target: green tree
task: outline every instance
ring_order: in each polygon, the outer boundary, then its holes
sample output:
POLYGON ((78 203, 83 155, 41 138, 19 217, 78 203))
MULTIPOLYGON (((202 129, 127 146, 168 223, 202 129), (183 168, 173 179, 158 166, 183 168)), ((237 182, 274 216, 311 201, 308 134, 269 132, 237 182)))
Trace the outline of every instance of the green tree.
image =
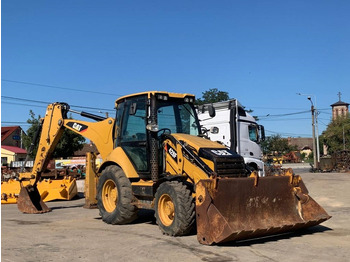
MULTIPOLYGON (((83 148, 83 143, 85 142, 85 138, 78 134, 70 130, 66 129, 63 134, 52 155, 53 158, 65 158, 73 156, 74 152, 83 148)), ((23 143, 27 150, 28 150, 39 127, 40 123, 40 115, 36 118, 34 113, 31 109, 29 113, 31 118, 27 120, 27 123, 31 125, 27 131, 27 135, 23 137, 23 143)), ((37 151, 38 145, 36 144, 32 153, 30 156, 34 158, 37 151)))
MULTIPOLYGON (((39 118, 36 118, 34 112, 31 110, 30 109, 29 116, 30 114, 30 119, 27 120, 27 123, 31 125, 27 131, 25 136, 24 134, 22 137, 23 144, 26 149, 29 150, 30 146, 37 131, 39 127, 40 123, 40 116, 37 117, 39 118)), ((37 145, 35 145, 33 151, 30 155, 32 157, 34 157, 36 153, 37 149, 37 145)))
POLYGON ((202 98, 200 98, 196 99, 196 104, 199 105, 205 104, 208 103, 213 103, 222 101, 229 100, 229 96, 228 92, 223 91, 219 91, 217 88, 213 88, 211 89, 207 90, 209 91, 202 92, 202 98))
POLYGON ((322 134, 320 137, 320 141, 327 146, 329 154, 330 153, 331 154, 337 151, 342 150, 344 149, 344 145, 346 150, 350 150, 350 117, 348 113, 347 115, 343 117, 339 117, 331 122, 327 127, 327 128, 322 134))
POLYGON ((264 140, 261 144, 261 148, 262 148, 264 154, 273 154, 277 152, 278 154, 282 154, 297 150, 296 146, 290 145, 288 144, 288 140, 285 138, 283 138, 279 135, 275 135, 267 137, 266 136, 265 142, 264 140))

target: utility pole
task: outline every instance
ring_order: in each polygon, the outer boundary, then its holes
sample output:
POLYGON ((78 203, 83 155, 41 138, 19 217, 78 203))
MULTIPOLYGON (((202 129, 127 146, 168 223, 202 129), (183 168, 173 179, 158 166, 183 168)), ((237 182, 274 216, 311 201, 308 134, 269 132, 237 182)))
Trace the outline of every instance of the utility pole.
POLYGON ((344 151, 346 147, 345 144, 345 135, 344 124, 343 127, 343 149, 344 151))
POLYGON ((307 94, 297 93, 295 94, 302 96, 307 96, 308 100, 310 100, 311 104, 312 121, 313 137, 314 165, 315 168, 318 169, 320 160, 320 154, 319 141, 318 122, 318 112, 316 102, 316 96, 311 94, 307 94), (315 101, 315 107, 311 99, 311 97, 313 97, 315 101), (316 159, 315 161, 315 157, 316 155, 316 159), (315 130, 316 128, 316 132, 315 130))
MULTIPOLYGON (((319 113, 316 107, 315 110, 315 118, 316 136, 316 140, 317 156, 317 162, 319 165, 320 161, 320 155, 319 140, 318 123, 318 115, 319 113)), ((316 101, 315 104, 316 106, 316 101)))
POLYGON ((315 109, 313 103, 311 99, 311 97, 308 97, 309 101, 310 99, 311 104, 312 122, 312 127, 313 145, 313 151, 314 167, 317 171, 318 169, 318 163, 317 158, 318 154, 318 150, 316 146, 315 131, 315 109))

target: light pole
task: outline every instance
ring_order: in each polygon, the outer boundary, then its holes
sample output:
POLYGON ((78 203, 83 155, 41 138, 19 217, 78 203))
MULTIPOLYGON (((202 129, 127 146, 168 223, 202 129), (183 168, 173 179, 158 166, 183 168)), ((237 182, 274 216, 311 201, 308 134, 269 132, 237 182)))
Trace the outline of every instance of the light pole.
POLYGON ((316 96, 311 94, 305 94, 297 93, 297 95, 306 96, 311 103, 312 122, 313 134, 313 138, 314 158, 314 165, 317 170, 319 165, 320 159, 319 138, 318 127, 318 118, 317 120, 318 114, 316 100, 316 96), (311 97, 314 97, 315 103, 315 107, 312 101, 311 97), (315 136, 316 138, 316 143, 315 140, 315 136), (315 130, 316 128, 316 132, 315 130))
POLYGON ((314 163, 314 168, 318 169, 318 164, 317 157, 318 149, 316 148, 315 131, 315 109, 312 101, 310 96, 309 95, 308 100, 310 100, 311 104, 312 122, 312 127, 313 145, 314 151, 313 155, 314 163))

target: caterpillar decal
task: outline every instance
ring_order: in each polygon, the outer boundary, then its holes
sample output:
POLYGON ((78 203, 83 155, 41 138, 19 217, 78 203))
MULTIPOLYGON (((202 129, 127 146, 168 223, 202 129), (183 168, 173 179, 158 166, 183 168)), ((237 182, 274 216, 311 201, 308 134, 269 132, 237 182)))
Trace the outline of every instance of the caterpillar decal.
POLYGON ((74 122, 68 122, 67 125, 68 126, 81 133, 82 132, 86 131, 88 128, 89 127, 85 125, 80 123, 74 122))

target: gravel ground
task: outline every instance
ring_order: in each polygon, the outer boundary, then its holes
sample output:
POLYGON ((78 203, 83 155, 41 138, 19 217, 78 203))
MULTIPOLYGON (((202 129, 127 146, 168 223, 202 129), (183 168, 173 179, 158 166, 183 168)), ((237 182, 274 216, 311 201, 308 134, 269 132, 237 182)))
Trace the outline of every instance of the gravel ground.
POLYGON ((37 215, 22 214, 17 209, 16 205, 1 205, 1 261, 151 261, 271 261, 349 261, 350 255, 350 174, 342 173, 307 173, 307 167, 296 168, 295 172, 301 175, 312 197, 333 217, 320 225, 299 232, 239 243, 228 243, 216 246, 205 246, 198 243, 195 235, 180 237, 170 237, 162 235, 154 221, 153 212, 149 211, 141 211, 139 219, 132 224, 119 226, 107 225, 101 219, 97 209, 83 209, 84 202, 83 198, 70 201, 58 201, 46 203, 53 211, 49 213, 37 215))

